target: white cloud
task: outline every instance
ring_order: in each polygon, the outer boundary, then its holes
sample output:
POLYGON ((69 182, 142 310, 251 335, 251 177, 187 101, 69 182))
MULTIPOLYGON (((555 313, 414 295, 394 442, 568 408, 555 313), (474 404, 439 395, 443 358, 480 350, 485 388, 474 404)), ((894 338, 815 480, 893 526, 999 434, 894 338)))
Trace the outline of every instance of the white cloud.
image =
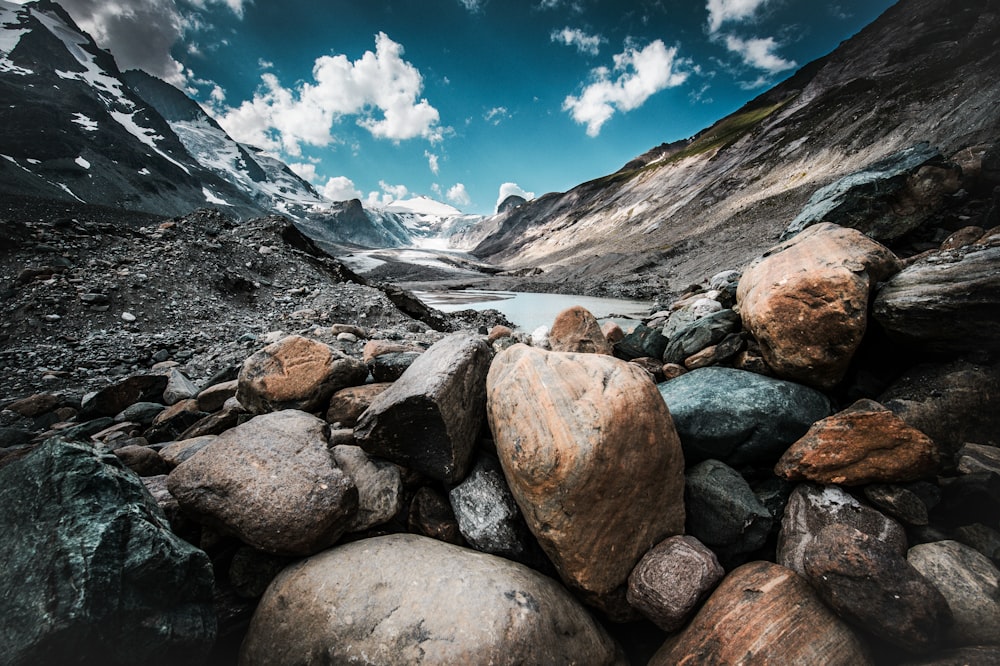
POLYGON ((324 197, 332 201, 345 201, 353 199, 359 199, 363 196, 361 192, 357 190, 352 180, 343 176, 330 178, 321 190, 324 197))
POLYGON ((379 181, 379 185, 383 192, 394 200, 404 199, 408 194, 408 188, 404 185, 391 185, 383 181, 379 181))
POLYGON ((500 186, 497 200, 495 210, 509 197, 513 195, 519 196, 529 201, 535 197, 535 193, 526 191, 514 182, 505 182, 500 186))
POLYGON ((485 121, 496 126, 506 119, 510 118, 510 113, 506 107, 499 106, 489 109, 483 116, 485 121))
POLYGON ((429 151, 425 151, 424 154, 428 161, 428 165, 431 171, 434 175, 438 175, 440 170, 439 163, 439 156, 435 154, 430 153, 429 151))
POLYGON ((489 0, 458 0, 461 5, 468 11, 472 13, 481 13, 489 0))
POLYGON ((580 53, 593 56, 598 56, 600 49, 600 45, 607 40, 599 35, 591 35, 586 33, 579 29, 571 28, 567 26, 560 30, 553 30, 550 35, 550 40, 568 46, 575 46, 580 53))
POLYGON ((612 117, 616 111, 625 112, 638 108, 651 96, 660 91, 683 84, 689 75, 683 68, 688 64, 686 60, 677 58, 677 47, 667 48, 661 40, 656 40, 640 50, 628 45, 624 52, 614 56, 614 71, 605 67, 595 68, 591 74, 592 82, 586 86, 580 96, 566 96, 562 110, 568 111, 576 122, 587 125, 587 135, 594 137, 598 136, 604 123, 612 117))
POLYGON ((709 14, 708 25, 710 33, 716 33, 726 22, 739 22, 751 18, 759 8, 766 4, 770 0, 707 0, 706 8, 709 14))
POLYGON ((462 206, 467 206, 471 203, 471 199, 463 183, 457 183, 447 190, 446 196, 448 200, 457 205, 462 206))
POLYGON ((334 123, 346 116, 357 116, 357 124, 366 129, 375 137, 398 141, 421 137, 433 143, 441 140, 444 130, 439 125, 439 112, 425 99, 417 99, 423 87, 423 79, 416 67, 402 59, 403 47, 381 32, 375 38, 375 52, 368 51, 352 63, 345 55, 323 56, 315 60, 312 82, 301 83, 293 89, 285 88, 274 74, 266 72, 261 75, 262 86, 251 100, 245 101, 238 107, 226 109, 217 119, 237 140, 273 148, 277 144, 291 156, 301 154, 301 145, 326 146, 335 141, 331 133, 334 123))
POLYGON ((740 55, 745 64, 772 74, 787 70, 796 67, 796 62, 783 59, 774 52, 779 46, 772 37, 759 39, 755 38, 745 40, 728 34, 725 39, 727 48, 731 51, 740 55))

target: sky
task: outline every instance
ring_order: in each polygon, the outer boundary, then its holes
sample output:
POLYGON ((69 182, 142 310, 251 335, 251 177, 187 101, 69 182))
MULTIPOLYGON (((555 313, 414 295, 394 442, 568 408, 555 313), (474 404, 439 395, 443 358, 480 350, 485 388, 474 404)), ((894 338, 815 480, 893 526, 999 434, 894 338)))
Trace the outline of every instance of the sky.
POLYGON ((358 198, 372 206, 423 195, 449 203, 467 213, 490 214, 509 193, 530 197, 563 190, 612 172, 656 145, 693 136, 857 32, 894 3, 888 0, 329 0, 59 0, 77 23, 115 56, 122 69, 141 68, 188 91, 234 138, 274 153, 332 200, 358 198))

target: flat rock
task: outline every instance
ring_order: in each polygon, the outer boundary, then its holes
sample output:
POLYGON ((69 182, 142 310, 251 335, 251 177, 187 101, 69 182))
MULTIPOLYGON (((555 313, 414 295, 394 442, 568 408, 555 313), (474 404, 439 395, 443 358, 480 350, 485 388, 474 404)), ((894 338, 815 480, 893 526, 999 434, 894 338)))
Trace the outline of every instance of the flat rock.
POLYGON ((802 385, 731 368, 711 367, 695 370, 659 385, 659 390, 673 417, 689 465, 708 459, 717 459, 734 466, 756 463, 769 464, 777 460, 791 444, 805 434, 812 424, 830 414, 830 402, 822 393, 802 385))
POLYGON ((592 313, 581 306, 573 306, 558 313, 549 332, 549 342, 553 351, 608 354, 612 354, 612 347, 605 337, 599 323, 592 313))
POLYGON ((900 262, 892 252, 858 231, 820 222, 770 250, 748 267, 739 283, 738 298, 743 324, 759 342, 764 359, 777 376, 822 388, 832 388, 843 378, 867 328, 869 297, 877 284, 900 270, 900 262))
POLYGON ((643 370, 630 363, 605 355, 550 352, 517 344, 495 358, 487 380, 489 420, 500 461, 513 494, 532 531, 566 583, 583 594, 586 600, 611 613, 626 612, 625 586, 629 573, 645 552, 664 538, 684 532, 683 457, 668 409, 643 370))
POLYGON ((342 427, 353 428, 361 414, 369 407, 374 398, 387 389, 392 383, 380 382, 341 389, 332 395, 326 413, 326 420, 330 423, 339 423, 342 427))
POLYGON ((667 641, 648 666, 673 666, 679 664, 811 664, 862 666, 872 663, 861 641, 852 629, 822 602, 806 581, 794 572, 773 563, 758 561, 743 565, 726 576, 688 626, 676 637, 667 641))
POLYGON ((225 432, 196 454, 177 466, 169 475, 169 489, 184 510, 205 524, 235 535, 249 545, 274 554, 289 555, 307 555, 332 545, 350 526, 357 511, 358 492, 350 478, 334 465, 327 449, 326 423, 311 415, 293 409, 260 416, 225 432))
POLYGON ((453 483, 464 478, 472 462, 472 452, 485 416, 485 384, 491 356, 490 348, 482 338, 465 333, 456 333, 443 338, 421 355, 391 387, 377 396, 359 419, 355 429, 356 442, 368 452, 443 481, 453 483))
POLYGON ((853 486, 875 483, 897 483, 917 480, 934 472, 938 468, 940 456, 936 445, 927 435, 910 426, 888 409, 871 400, 859 400, 845 410, 817 422, 785 452, 775 467, 775 474, 790 480, 807 480, 823 484, 835 484, 853 486))
POLYGON ((572 663, 602 665, 627 664, 620 649, 593 618, 560 585, 528 568, 508 560, 413 535, 400 534, 367 539, 340 546, 288 567, 273 581, 254 614, 239 656, 241 666, 317 663, 350 663, 356 660, 381 664, 529 664, 572 663))

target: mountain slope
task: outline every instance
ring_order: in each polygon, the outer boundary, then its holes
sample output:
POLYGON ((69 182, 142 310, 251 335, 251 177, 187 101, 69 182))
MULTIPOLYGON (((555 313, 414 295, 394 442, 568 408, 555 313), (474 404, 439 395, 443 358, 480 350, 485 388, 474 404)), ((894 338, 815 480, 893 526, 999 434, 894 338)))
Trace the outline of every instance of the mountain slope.
POLYGON ((885 156, 925 140, 947 155, 1000 137, 1000 21, 997 4, 971 0, 903 0, 854 37, 689 141, 659 146, 610 176, 585 183, 565 193, 551 193, 484 221, 456 238, 456 245, 490 261, 512 268, 539 266, 547 272, 543 288, 615 293, 675 291, 721 268, 739 267, 773 244, 817 188, 885 156))

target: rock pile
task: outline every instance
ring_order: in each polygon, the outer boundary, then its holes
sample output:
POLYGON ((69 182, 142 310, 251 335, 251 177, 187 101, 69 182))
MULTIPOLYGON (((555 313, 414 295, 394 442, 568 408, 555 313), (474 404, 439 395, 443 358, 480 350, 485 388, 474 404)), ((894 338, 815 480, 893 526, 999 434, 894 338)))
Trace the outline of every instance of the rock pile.
POLYGON ((338 322, 260 338, 235 369, 195 383, 180 365, 166 361, 76 401, 48 391, 4 403, 0 479, 3 558, 17 575, 0 580, 0 617, 20 619, 4 647, 16 664, 38 663, 70 651, 96 664, 172 658, 219 663, 224 645, 240 642, 238 663, 639 663, 943 663, 1000 661, 1000 428, 1000 351, 980 335, 1000 307, 1000 272, 959 260, 1000 247, 1000 231, 985 231, 969 245, 927 253, 906 266, 887 249, 830 223, 819 223, 779 246, 743 273, 722 272, 628 334, 602 329, 578 307, 558 317, 547 345, 533 345, 509 329, 388 336, 338 322), (940 305, 963 335, 941 336, 941 323, 913 314, 914 291, 939 287, 912 278, 924 270, 960 285, 963 274, 976 290, 940 305), (127 572, 109 587, 108 570, 127 572))

